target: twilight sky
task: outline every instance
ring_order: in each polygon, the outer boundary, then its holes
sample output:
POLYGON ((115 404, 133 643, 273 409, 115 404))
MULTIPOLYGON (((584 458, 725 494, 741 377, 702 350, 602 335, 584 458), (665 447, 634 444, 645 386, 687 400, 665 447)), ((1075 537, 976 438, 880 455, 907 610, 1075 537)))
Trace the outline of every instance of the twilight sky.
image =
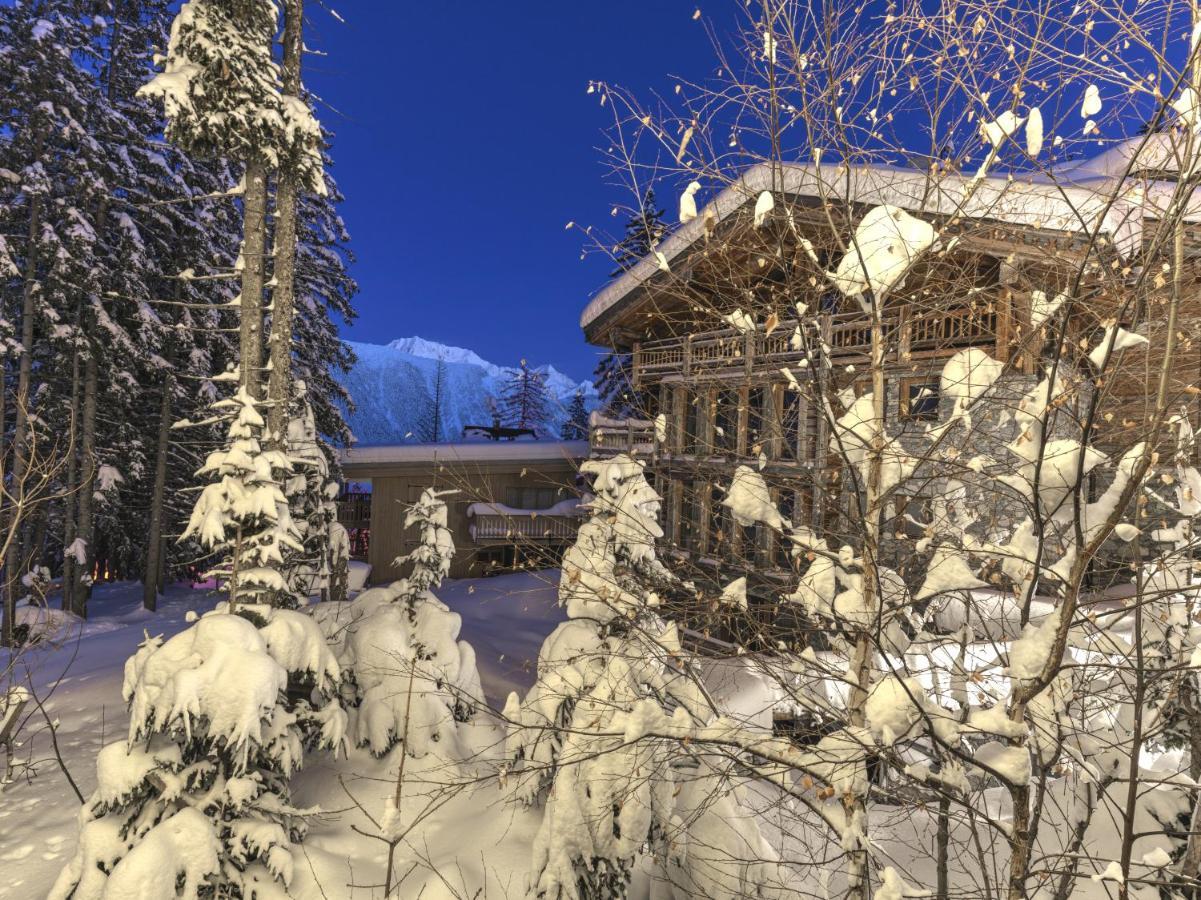
MULTIPOLYGON (((580 261, 581 234, 563 229, 568 220, 611 226, 610 205, 629 200, 619 189, 607 186, 597 147, 608 116, 585 90, 591 77, 621 84, 647 97, 649 90, 670 91, 669 74, 703 77, 714 59, 701 24, 692 20, 694 0, 520 0, 515 4, 486 0, 333 0, 344 25, 317 3, 309 3, 308 47, 329 55, 307 57, 305 81, 323 100, 317 115, 336 132, 334 173, 348 198, 343 208, 357 258, 359 320, 344 336, 377 344, 412 335, 470 348, 495 363, 548 362, 579 379, 590 375, 598 352, 583 342, 577 319, 591 293, 604 284, 611 265, 597 255, 580 261)), ((660 204, 674 215, 676 185, 660 185, 660 204)))

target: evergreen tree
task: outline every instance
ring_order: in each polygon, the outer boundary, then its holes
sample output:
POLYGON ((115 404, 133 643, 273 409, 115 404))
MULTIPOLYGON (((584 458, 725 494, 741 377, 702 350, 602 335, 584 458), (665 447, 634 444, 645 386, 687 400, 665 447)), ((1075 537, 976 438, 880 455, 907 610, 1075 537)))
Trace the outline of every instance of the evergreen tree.
POLYGON ((558 596, 569 617, 545 641, 539 655, 537 679, 524 700, 510 693, 502 719, 509 725, 507 748, 520 799, 544 805, 542 823, 533 845, 531 895, 556 900, 584 900, 625 898, 636 857, 649 846, 656 851, 671 827, 671 798, 682 790, 672 764, 678 748, 666 741, 643 737, 652 723, 659 727, 707 719, 704 700, 683 657, 676 626, 659 619, 652 607, 656 592, 672 579, 655 555, 654 541, 664 533, 657 522, 661 499, 645 479, 643 464, 623 455, 610 460, 585 462, 580 470, 594 479, 590 514, 564 558, 558 596))
POLYGON ((643 195, 639 211, 627 221, 624 236, 614 248, 613 257, 617 267, 609 274, 614 278, 627 271, 648 255, 657 244, 666 230, 663 210, 656 208, 654 189, 649 187, 643 195))
MULTIPOLYGON (((341 648, 341 658, 354 696, 349 708, 348 733, 355 744, 380 757, 402 743, 405 754, 418 758, 437 751, 440 766, 467 759, 471 754, 458 725, 470 718, 483 695, 473 649, 458 637, 462 621, 434 593, 448 572, 455 548, 447 522, 446 496, 455 492, 427 488, 406 513, 404 526, 419 528, 418 548, 395 562, 413 564, 408 577, 363 593, 351 605, 349 616, 330 604, 319 605, 314 613, 331 642, 341 648)), ((412 810, 398 809, 394 800, 386 811, 381 829, 390 840, 403 832, 398 819, 412 810)))
MULTIPOLYGON (((636 417, 645 414, 645 402, 633 389, 631 381, 631 355, 609 351, 603 355, 594 371, 594 383, 601 401, 601 409, 606 415, 616 418, 636 417)), ((666 229, 662 210, 657 208, 653 188, 648 188, 643 197, 640 210, 627 221, 624 236, 614 249, 613 256, 617 267, 609 274, 616 277, 627 271, 648 255, 658 243, 666 229)))
MULTIPOLYGON (((64 608, 85 614, 93 569, 120 577, 142 572, 149 608, 170 572, 197 557, 198 541, 166 542, 187 521, 187 488, 207 451, 222 444, 221 421, 205 408, 219 397, 212 376, 237 360, 228 337, 228 303, 238 295, 236 278, 264 255, 243 250, 246 187, 237 187, 247 161, 266 169, 288 161, 304 174, 298 225, 295 374, 308 377, 319 431, 340 442, 348 437, 337 403, 344 395, 330 371, 349 366, 353 356, 337 336, 337 319, 352 317, 346 231, 336 213, 337 187, 320 173, 321 136, 312 118, 289 107, 279 122, 272 111, 277 73, 270 57, 274 9, 262 1, 193 0, 175 18, 170 0, 111 0, 100 15, 79 0, 45 0, 0 6, 0 114, 6 130, 0 153, 0 357, 10 368, 0 412, 12 504, 0 511, 0 520, 17 531, 4 564, 6 577, 2 638, 7 639, 23 573, 39 565, 62 571, 64 608), (256 85, 268 87, 260 118, 233 96, 256 85), (154 73, 153 54, 166 43, 169 77, 140 92, 154 73), (233 28, 244 43, 262 38, 262 53, 209 41, 233 28), (184 434, 169 427, 175 419, 204 422, 184 434), (168 122, 150 95, 163 98, 172 116, 168 122), (163 144, 165 129, 178 141, 163 144), (251 144, 263 152, 249 160, 251 144)), ((319 439, 327 464, 334 459, 319 439)))
MULTIPOLYGON (((349 271, 354 259, 348 245, 350 237, 336 207, 344 199, 329 169, 332 164, 326 156, 325 193, 304 192, 300 198, 298 227, 297 298, 293 322, 294 376, 308 385, 308 400, 312 405, 319 433, 337 445, 350 444, 350 433, 342 410, 352 408, 351 399, 336 374, 348 374, 355 362, 353 351, 339 336, 339 322, 349 324, 356 318, 352 303, 358 288, 349 271)), ((327 147, 332 137, 327 131, 325 139, 327 147)), ((328 452, 332 466, 336 460, 328 452)))
POLYGON ((420 425, 421 433, 421 439, 426 442, 435 443, 443 440, 443 427, 442 420, 445 403, 446 380, 448 375, 447 365, 443 359, 439 358, 436 362, 433 380, 420 425))
POLYGON ((587 440, 589 435, 589 415, 585 403, 583 390, 578 390, 573 397, 568 409, 568 417, 563 426, 561 434, 562 439, 566 441, 574 441, 587 440))
POLYGON ((223 553, 224 557, 208 574, 219 579, 229 593, 230 605, 271 603, 293 605, 297 598, 281 572, 285 565, 285 555, 303 554, 303 544, 281 486, 292 473, 292 461, 286 453, 265 449, 263 438, 266 422, 246 388, 241 386, 233 398, 214 402, 213 409, 228 420, 228 438, 225 446, 211 453, 197 475, 211 475, 216 479, 203 489, 182 538, 194 537, 207 549, 223 553))
POLYGON ((333 581, 342 562, 336 552, 344 543, 335 536, 339 529, 335 502, 339 489, 338 483, 331 477, 331 469, 317 428, 313 409, 307 398, 307 387, 303 381, 294 384, 293 392, 296 398, 293 402, 288 428, 287 453, 293 467, 284 487, 291 518, 302 546, 302 551, 285 554, 284 573, 289 595, 301 598, 319 595, 328 599, 333 581))
POLYGON ((142 94, 162 101, 167 119, 167 138, 196 156, 223 156, 246 165, 242 188, 244 237, 241 259, 241 327, 239 353, 240 382, 254 399, 259 398, 262 373, 263 305, 265 285, 267 187, 268 173, 284 164, 305 188, 320 195, 325 189, 320 129, 306 103, 285 102, 279 68, 272 57, 272 45, 277 25, 277 6, 269 0, 192 0, 181 7, 172 25, 163 71, 142 88, 142 94))
POLYGON ((49 896, 55 900, 101 900, 113 897, 218 897, 245 898, 285 896, 296 862, 296 844, 305 834, 307 812, 292 806, 288 777, 301 766, 305 745, 343 746, 347 716, 333 697, 342 673, 314 619, 297 611, 263 608, 244 617, 220 607, 169 640, 148 637, 126 664, 124 690, 132 714, 128 738, 103 747, 97 758, 97 788, 83 808, 77 854, 60 875, 49 896), (319 710, 302 703, 290 709, 284 702, 290 678, 310 683, 326 701, 319 710))
POLYGON ((520 368, 509 375, 499 399, 498 410, 502 423, 510 427, 532 429, 539 438, 546 436, 551 426, 550 404, 545 373, 529 367, 526 359, 521 359, 520 368))

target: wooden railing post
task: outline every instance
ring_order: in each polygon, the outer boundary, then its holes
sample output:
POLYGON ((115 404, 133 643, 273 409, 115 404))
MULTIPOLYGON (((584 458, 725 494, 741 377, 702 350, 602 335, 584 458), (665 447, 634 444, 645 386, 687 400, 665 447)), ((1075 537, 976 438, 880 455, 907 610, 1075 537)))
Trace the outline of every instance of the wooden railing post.
POLYGON ((690 376, 692 371, 692 334, 690 333, 685 336, 683 350, 684 359, 683 360, 683 370, 685 376, 690 376))
POLYGON ((752 374, 754 365, 755 347, 758 332, 755 330, 749 330, 744 337, 744 363, 745 371, 748 376, 752 374))
POLYGON ((632 371, 631 386, 636 390, 640 387, 641 377, 642 359, 641 342, 635 342, 633 346, 632 357, 632 371))
POLYGON ((995 358, 1008 365, 1010 361, 1011 305, 1012 291, 1007 287, 1003 292, 994 302, 993 306, 995 314, 995 358))
POLYGON ((905 304, 901 306, 898 312, 898 343, 897 347, 898 361, 902 363, 907 362, 910 358, 912 350, 912 334, 911 313, 909 305, 905 304))

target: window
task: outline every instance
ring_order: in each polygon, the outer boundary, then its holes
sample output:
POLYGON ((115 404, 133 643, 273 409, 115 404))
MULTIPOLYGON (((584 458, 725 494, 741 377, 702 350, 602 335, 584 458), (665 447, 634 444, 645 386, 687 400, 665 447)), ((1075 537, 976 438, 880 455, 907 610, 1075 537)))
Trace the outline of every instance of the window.
POLYGON ((756 455, 755 446, 765 448, 768 437, 765 426, 767 421, 764 415, 765 404, 769 402, 769 393, 762 388, 751 388, 748 393, 747 428, 747 443, 746 454, 752 456, 756 455))
POLYGON ((713 440, 715 453, 731 455, 737 453, 739 409, 739 395, 737 391, 722 390, 717 393, 714 421, 714 433, 713 440))
POLYGON ((696 454, 700 452, 699 427, 701 419, 700 404, 704 402, 703 397, 691 396, 686 392, 684 396, 685 411, 684 434, 684 444, 682 451, 689 454, 696 454))
POLYGON ((784 392, 783 401, 781 431, 781 457, 788 460, 800 459, 799 448, 801 429, 801 419, 802 399, 798 392, 789 390, 784 392))
POLYGON ((937 420, 939 416, 940 388, 938 381, 907 380, 902 383, 902 418, 912 420, 921 420, 926 421, 937 420))
POLYGON ((515 485, 505 488, 505 505, 514 509, 531 510, 546 510, 565 498, 565 494, 561 489, 549 486, 533 486, 515 485))
POLYGON ((702 485, 695 483, 685 484, 682 498, 683 504, 680 523, 681 533, 678 538, 678 543, 682 548, 696 552, 700 550, 701 542, 701 515, 702 507, 698 491, 702 490, 702 485))

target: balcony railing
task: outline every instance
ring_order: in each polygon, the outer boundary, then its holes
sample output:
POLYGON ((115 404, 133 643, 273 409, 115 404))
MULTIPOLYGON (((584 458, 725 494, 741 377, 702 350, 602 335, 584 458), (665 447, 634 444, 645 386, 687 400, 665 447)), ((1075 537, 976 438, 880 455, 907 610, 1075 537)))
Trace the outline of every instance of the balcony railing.
MULTIPOLYGON (((769 335, 762 324, 749 333, 730 328, 638 344, 632 353, 635 384, 640 385, 673 377, 702 377, 706 375, 727 375, 738 372, 770 371, 799 363, 808 354, 792 348, 790 341, 798 324, 797 320, 781 321, 769 335)), ((1003 341, 995 302, 989 302, 922 313, 905 306, 885 318, 884 326, 891 348, 899 360, 952 352, 964 347, 988 345, 1003 341)), ((819 332, 830 351, 832 362, 842 364, 869 358, 871 343, 871 322, 859 313, 821 315, 818 319, 819 332)))
POLYGON ((622 453, 635 453, 648 454, 653 450, 655 437, 655 424, 652 420, 634 419, 609 419, 594 412, 590 418, 589 434, 591 455, 603 457, 613 456, 622 453))
POLYGON ((482 503, 471 504, 466 511, 471 535, 476 543, 486 543, 502 541, 514 541, 557 542, 574 540, 579 525, 578 502, 572 498, 545 510, 525 510, 510 508, 500 504, 482 503))

